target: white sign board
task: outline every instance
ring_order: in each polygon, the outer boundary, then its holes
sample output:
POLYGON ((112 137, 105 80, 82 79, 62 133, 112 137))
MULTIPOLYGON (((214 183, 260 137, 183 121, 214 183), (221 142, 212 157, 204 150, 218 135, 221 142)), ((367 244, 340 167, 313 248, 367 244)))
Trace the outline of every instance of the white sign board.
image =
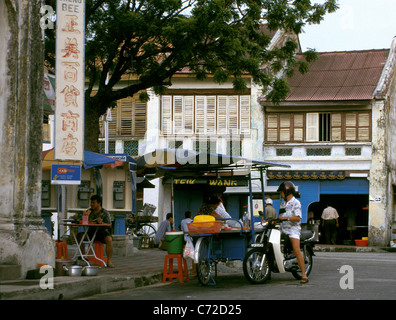
POLYGON ((56 47, 56 118, 55 125, 56 129, 55 136, 55 159, 70 160, 83 160, 84 148, 84 57, 85 35, 85 0, 76 0, 72 1, 64 0, 57 0, 56 47))

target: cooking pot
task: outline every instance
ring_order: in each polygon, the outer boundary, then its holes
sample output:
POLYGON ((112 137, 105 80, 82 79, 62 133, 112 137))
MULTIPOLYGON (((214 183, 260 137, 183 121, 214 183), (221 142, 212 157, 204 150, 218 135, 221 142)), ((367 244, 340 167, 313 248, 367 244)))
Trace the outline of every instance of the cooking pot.
POLYGON ((82 275, 87 276, 96 276, 98 273, 98 268, 100 267, 96 266, 85 266, 82 271, 82 275))
POLYGON ((64 270, 66 270, 69 276, 81 276, 83 267, 79 266, 68 266, 70 267, 63 266, 64 270))

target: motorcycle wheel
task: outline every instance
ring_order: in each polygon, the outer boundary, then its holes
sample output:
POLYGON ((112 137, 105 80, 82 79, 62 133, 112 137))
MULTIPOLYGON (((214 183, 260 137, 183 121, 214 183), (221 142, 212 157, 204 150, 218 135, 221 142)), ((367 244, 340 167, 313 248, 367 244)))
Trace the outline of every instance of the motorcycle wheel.
MULTIPOLYGON (((311 252, 309 250, 305 250, 305 252, 302 251, 303 256, 305 260, 305 270, 307 277, 311 273, 313 264, 313 260, 311 252)), ((298 270, 292 270, 291 272, 295 278, 295 279, 300 280, 301 280, 302 277, 300 268, 296 269, 298 270)))
POLYGON ((199 245, 198 252, 198 262, 196 266, 197 273, 197 277, 200 284, 204 286, 208 285, 211 278, 211 266, 209 258, 209 244, 207 239, 203 238, 199 245))
POLYGON ((244 258, 243 263, 243 271, 245 276, 247 280, 253 284, 262 284, 266 282, 270 276, 270 270, 268 258, 267 252, 267 247, 263 248, 254 248, 248 251, 244 258), (261 270, 260 269, 261 262, 263 266, 261 270))

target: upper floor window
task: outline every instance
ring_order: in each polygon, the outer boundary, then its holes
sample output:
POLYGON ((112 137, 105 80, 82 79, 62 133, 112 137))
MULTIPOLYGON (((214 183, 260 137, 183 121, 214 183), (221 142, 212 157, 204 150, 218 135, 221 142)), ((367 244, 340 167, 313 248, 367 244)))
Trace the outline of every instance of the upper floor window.
POLYGON ((230 96, 212 96, 208 95, 186 96, 167 95, 162 97, 161 102, 161 128, 162 134, 242 134, 250 132, 250 96, 240 96, 236 95, 230 96))
POLYGON ((330 141, 334 142, 341 141, 351 142, 356 141, 371 141, 371 112, 327 112, 325 113, 300 113, 288 114, 284 113, 274 114, 271 113, 266 115, 266 142, 271 143, 302 142, 309 142, 330 141))

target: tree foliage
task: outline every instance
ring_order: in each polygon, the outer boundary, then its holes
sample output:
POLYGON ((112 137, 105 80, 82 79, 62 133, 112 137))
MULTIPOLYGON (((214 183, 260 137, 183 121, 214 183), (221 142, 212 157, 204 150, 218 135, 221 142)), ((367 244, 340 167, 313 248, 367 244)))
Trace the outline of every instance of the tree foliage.
MULTIPOLYGON (((232 78, 234 87, 238 91, 246 90, 246 83, 242 79, 244 75, 249 74, 254 82, 266 89, 267 97, 277 102, 286 96, 288 89, 286 81, 272 76, 277 72, 284 69, 289 76, 296 65, 300 71, 307 71, 306 62, 296 62, 295 57, 297 42, 288 40, 283 47, 272 50, 267 50, 272 38, 260 28, 265 23, 270 30, 282 29, 288 32, 300 34, 307 23, 320 23, 326 13, 334 12, 337 8, 336 0, 322 0, 321 5, 311 0, 151 0, 86 0, 86 76, 89 81, 85 95, 86 125, 91 125, 86 135, 86 146, 91 146, 87 141, 87 134, 96 136, 90 141, 97 140, 98 128, 92 126, 93 119, 98 119, 115 101, 135 94, 147 88, 153 88, 155 93, 161 94, 166 87, 171 85, 173 75, 184 68, 189 68, 195 75, 197 79, 204 80, 211 73, 215 82, 222 83, 232 78), (123 88, 116 87, 124 74, 134 75, 133 81, 123 88), (270 64, 273 72, 267 72, 262 66, 270 64)), ((51 30, 47 30, 46 42, 47 48, 47 61, 54 63, 54 34, 50 34, 51 30)), ((308 63, 317 56, 310 50, 305 57, 308 63)), ((56 1, 47 0, 51 5, 56 1)))

